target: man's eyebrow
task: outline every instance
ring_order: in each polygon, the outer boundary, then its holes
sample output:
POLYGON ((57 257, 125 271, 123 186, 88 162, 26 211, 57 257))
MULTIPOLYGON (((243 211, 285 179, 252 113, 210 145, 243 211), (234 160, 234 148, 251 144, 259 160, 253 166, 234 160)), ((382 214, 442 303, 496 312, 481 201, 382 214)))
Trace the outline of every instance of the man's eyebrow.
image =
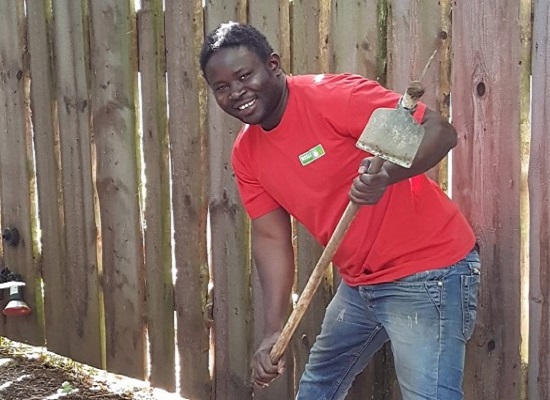
MULTIPOLYGON (((231 74, 232 76, 237 77, 246 72, 250 69, 249 68, 244 66, 239 66, 236 70, 232 71, 231 74)), ((221 83, 226 83, 226 80, 222 80, 219 80, 211 84, 214 85, 221 83)))
POLYGON ((224 84, 227 82, 223 80, 219 80, 214 82, 213 82, 209 85, 213 87, 218 86, 222 84, 224 84))
POLYGON ((235 70, 233 74, 235 75, 239 75, 243 73, 243 72, 248 70, 248 68, 243 66, 239 67, 236 71, 235 70))

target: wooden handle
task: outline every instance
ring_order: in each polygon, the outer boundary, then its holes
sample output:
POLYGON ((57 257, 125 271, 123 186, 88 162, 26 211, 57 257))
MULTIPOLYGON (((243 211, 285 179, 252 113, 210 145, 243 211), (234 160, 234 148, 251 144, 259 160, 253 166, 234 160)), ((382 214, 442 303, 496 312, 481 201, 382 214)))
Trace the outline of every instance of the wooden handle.
POLYGON ((311 275, 289 319, 284 327, 282 332, 271 351, 270 355, 271 359, 274 364, 278 362, 287 348, 291 338, 309 305, 315 292, 319 286, 323 278, 324 274, 341 242, 350 225, 357 213, 360 206, 350 201, 341 218, 333 234, 324 250, 311 275))

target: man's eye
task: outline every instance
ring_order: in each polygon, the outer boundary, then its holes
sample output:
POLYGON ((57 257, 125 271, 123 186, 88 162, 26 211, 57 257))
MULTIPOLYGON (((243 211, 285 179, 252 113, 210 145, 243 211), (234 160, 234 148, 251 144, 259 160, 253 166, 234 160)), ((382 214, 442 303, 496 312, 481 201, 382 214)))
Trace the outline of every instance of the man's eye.
POLYGON ((219 86, 215 88, 215 91, 218 92, 222 92, 227 89, 228 86, 226 85, 221 85, 223 86, 219 86))
POLYGON ((245 73, 247 74, 243 74, 240 78, 241 81, 243 81, 247 79, 250 75, 250 73, 245 73))

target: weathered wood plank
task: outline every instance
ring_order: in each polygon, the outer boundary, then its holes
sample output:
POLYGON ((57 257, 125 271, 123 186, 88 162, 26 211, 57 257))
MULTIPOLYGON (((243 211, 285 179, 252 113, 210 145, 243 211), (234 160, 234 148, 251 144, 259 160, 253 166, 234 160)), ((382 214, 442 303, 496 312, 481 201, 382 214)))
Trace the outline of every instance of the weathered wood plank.
POLYGON ((385 51, 386 45, 385 26, 380 26, 379 23, 382 1, 375 2, 367 0, 352 2, 348 0, 333 0, 331 11, 331 36, 330 49, 331 71, 338 73, 356 73, 373 80, 383 80, 385 75, 385 68, 380 68, 386 64, 379 62, 379 54, 385 51))
POLYGON ((25 89, 28 78, 28 65, 24 65, 23 56, 25 42, 24 35, 24 12, 22 3, 3 0, 0 5, 0 67, 0 196, 2 229, 9 228, 16 228, 20 236, 19 244, 12 246, 4 243, 2 268, 7 267, 11 272, 20 274, 27 285, 24 289, 25 299, 33 311, 32 316, 7 318, 2 314, 0 321, 0 334, 14 340, 21 341, 35 345, 44 344, 42 297, 39 278, 33 255, 33 243, 31 199, 32 153, 27 151, 30 147, 31 135, 26 119, 27 115, 25 89))
POLYGON ((453 3, 453 47, 454 51, 452 88, 453 120, 459 134, 459 143, 453 156, 453 196, 473 226, 481 246, 482 268, 482 285, 479 298, 477 326, 468 348, 465 381, 465 397, 471 399, 486 399, 519 398, 520 384, 520 266, 520 112, 521 48, 518 16, 519 4, 496 5, 492 1, 467 0, 453 3))
POLYGON ((203 113, 204 99, 201 95, 201 83, 196 62, 197 50, 197 40, 202 40, 202 15, 201 2, 196 0, 185 2, 173 0, 166 2, 166 34, 169 112, 169 126, 172 162, 174 239, 177 275, 176 279, 175 302, 177 314, 177 339, 180 364, 180 392, 184 397, 200 400, 211 399, 212 387, 209 370, 209 316, 206 309, 209 273, 207 264, 206 221, 207 211, 206 194, 207 176, 204 150, 205 132, 203 113))
POLYGON ((176 388, 175 359, 174 304, 174 285, 172 280, 170 175, 169 166, 169 144, 167 126, 166 71, 163 2, 159 0, 142 0, 140 13, 138 14, 139 62, 141 80, 143 151, 145 176, 144 215, 145 224, 144 235, 147 311, 147 328, 149 343, 150 382, 154 386, 173 392, 176 388))
MULTIPOLYGON (((284 71, 289 72, 290 61, 290 39, 289 0, 283 0, 275 1, 271 0, 260 0, 248 3, 248 22, 264 34, 276 52, 280 55, 284 71)), ((287 367, 284 374, 278 378, 266 388, 254 388, 254 400, 270 400, 289 399, 294 397, 293 361, 290 352, 287 352, 287 367)), ((254 347, 251 351, 255 351, 263 338, 263 312, 262 293, 257 274, 254 267, 252 281, 253 285, 254 333, 254 347)))
POLYGON ((91 136, 89 122, 90 115, 87 82, 87 72, 83 20, 83 11, 80 3, 56 0, 52 2, 55 19, 54 30, 54 47, 56 94, 62 173, 62 187, 65 259, 62 267, 64 271, 53 288, 59 288, 58 296, 62 296, 63 307, 60 311, 65 315, 64 329, 54 334, 60 337, 53 339, 57 344, 62 340, 66 340, 64 354, 85 363, 98 367, 103 366, 100 338, 99 296, 97 262, 96 227, 94 210, 90 140, 91 136))
MULTIPOLYGON (((329 10, 325 2, 318 0, 301 0, 293 2, 291 24, 293 35, 291 39, 292 54, 293 56, 291 73, 296 74, 309 74, 329 71, 328 34, 329 30, 328 21, 329 10)), ((329 272, 325 281, 321 284, 300 324, 297 328, 291 343, 295 360, 295 377, 297 383, 300 379, 309 356, 309 352, 320 330, 326 307, 331 298, 332 286, 329 272)), ((296 256, 297 270, 295 288, 296 293, 301 293, 322 252, 322 248, 311 236, 303 226, 297 223, 296 256)))
MULTIPOLYGON (((435 50, 439 52, 431 63, 422 82, 427 92, 422 96, 422 101, 434 110, 443 111, 438 109, 439 101, 444 95, 440 86, 441 71, 439 65, 444 65, 449 56, 450 35, 443 27, 450 17, 443 15, 445 7, 450 5, 450 1, 446 0, 438 2, 428 1, 388 0, 388 29, 387 60, 387 87, 400 93, 404 93, 410 82, 419 79, 426 64, 435 50)), ((445 175, 445 165, 444 165, 429 172, 430 178, 439 179, 439 175, 445 175)), ((450 29, 448 24, 445 29, 450 29)), ((449 88, 447 87, 447 97, 449 88)))
POLYGON ((521 367, 520 392, 518 400, 528 400, 529 382, 529 345, 530 275, 530 263, 529 258, 530 238, 529 187, 528 183, 529 173, 530 142, 531 134, 531 118, 532 36, 533 24, 532 19, 533 5, 531 0, 521 0, 519 17, 521 41, 521 70, 519 100, 520 110, 520 215, 520 326, 521 343, 520 350, 521 367))
POLYGON ((550 0, 536 0, 534 4, 533 54, 532 65, 532 118, 531 155, 529 172, 531 239, 530 250, 531 282, 530 297, 529 382, 528 398, 534 400, 550 399, 550 204, 550 137, 547 132, 550 122, 550 0))
MULTIPOLYGON (((440 10, 440 31, 438 35, 440 42, 437 56, 432 63, 439 61, 439 74, 438 89, 436 89, 436 105, 435 110, 439 112, 444 118, 450 119, 450 104, 451 82, 451 59, 452 55, 451 50, 452 36, 451 38, 452 27, 452 23, 451 19, 452 15, 452 0, 439 0, 440 10)), ((449 161, 447 157, 431 170, 428 174, 433 180, 437 182, 444 191, 448 192, 449 178, 449 161)))
POLYGON ((290 60, 290 18, 289 14, 290 10, 289 2, 285 0, 280 0, 276 1, 270 0, 257 0, 259 1, 249 2, 248 9, 248 22, 262 32, 266 37, 274 49, 281 57, 284 71, 289 72, 290 60))
MULTIPOLYGON (((404 92, 411 81, 420 78, 423 69, 435 49, 439 50, 441 43, 440 36, 441 28, 439 22, 441 18, 440 4, 429 1, 389 0, 388 19, 387 70, 387 87, 400 93, 404 92)), ((437 108, 436 100, 439 89, 439 64, 436 59, 431 65, 422 82, 427 90, 421 100, 433 109, 437 108)))
POLYGON ((435 89, 437 98, 435 110, 439 111, 446 118, 450 118, 450 102, 451 80, 451 64, 452 22, 452 0, 440 0, 440 29, 438 33, 438 37, 440 41, 436 57, 433 61, 436 65, 439 60, 439 76, 437 88, 435 89))
POLYGON ((136 26, 131 1, 95 0, 90 3, 90 29, 91 66, 94 73, 92 79, 92 120, 97 150, 97 171, 96 182, 100 208, 103 286, 105 313, 106 345, 106 364, 109 371, 143 379, 146 372, 144 304, 144 264, 139 202, 139 178, 137 154, 136 113, 135 105, 137 80, 136 43, 136 26))
POLYGON ((38 213, 42 232, 41 239, 42 250, 40 263, 44 283, 45 335, 49 350, 58 354, 70 355, 69 343, 64 335, 59 335, 59 326, 63 326, 67 317, 65 313, 70 307, 64 296, 59 294, 64 293, 65 274, 63 252, 62 207, 59 156, 58 133, 55 129, 53 117, 54 111, 54 92, 50 59, 51 43, 47 24, 52 12, 46 12, 43 0, 27 3, 28 27, 28 44, 30 56, 30 72, 31 76, 30 95, 35 144, 38 198, 38 213))
MULTIPOLYGON (((226 115, 217 105, 209 91, 208 108, 210 185, 209 204, 212 245, 211 252, 212 270, 214 285, 214 309, 215 383, 215 398, 252 399, 252 389, 250 385, 250 357, 253 349, 251 319, 252 315, 250 290, 251 280, 251 263, 248 219, 242 207, 230 163, 230 154, 233 142, 241 126, 240 122, 226 115)), ((219 1, 209 0, 206 4, 205 28, 208 33, 221 23, 230 20, 246 22, 246 9, 244 0, 219 1)))
MULTIPOLYGON (((369 1, 351 2, 344 0, 337 0, 332 3, 331 17, 332 21, 331 30, 331 52, 330 56, 332 61, 331 70, 335 72, 348 72, 357 73, 384 84, 386 77, 386 20, 387 6, 385 0, 375 2, 369 1)), ((390 398, 390 392, 395 393, 396 380, 391 357, 391 350, 388 344, 377 354, 362 374, 358 375, 348 395, 348 399, 385 399, 390 398)))
POLYGON ((329 30, 328 21, 328 14, 329 10, 325 1, 321 0, 295 0, 291 9, 291 23, 292 35, 291 39, 292 57, 291 72, 294 74, 308 74, 328 72, 329 59, 328 54, 328 34, 329 30))

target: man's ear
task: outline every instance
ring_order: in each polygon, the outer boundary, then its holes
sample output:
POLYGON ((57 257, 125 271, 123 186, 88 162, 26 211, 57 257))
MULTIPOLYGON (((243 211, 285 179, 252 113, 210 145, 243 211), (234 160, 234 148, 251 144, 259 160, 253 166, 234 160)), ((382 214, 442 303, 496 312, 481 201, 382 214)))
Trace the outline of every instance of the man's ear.
POLYGON ((268 60, 268 66, 271 71, 276 74, 278 74, 282 72, 281 65, 281 60, 279 54, 278 54, 274 52, 270 56, 268 60))

